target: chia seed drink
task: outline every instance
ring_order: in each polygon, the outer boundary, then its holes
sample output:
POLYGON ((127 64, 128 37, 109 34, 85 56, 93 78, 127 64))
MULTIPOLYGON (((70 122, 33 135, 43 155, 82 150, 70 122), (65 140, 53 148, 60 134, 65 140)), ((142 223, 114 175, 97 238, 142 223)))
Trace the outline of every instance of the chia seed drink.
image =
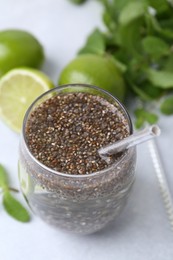
POLYGON ((106 145, 117 141, 126 137, 132 133, 132 127, 130 119, 126 110, 117 99, 99 88, 92 86, 75 84, 77 85, 66 85, 49 91, 38 98, 27 111, 24 121, 20 145, 19 172, 19 177, 22 191, 32 210, 39 216, 48 223, 57 227, 76 233, 87 234, 95 232, 101 229, 118 216, 125 204, 134 181, 135 168, 136 162, 136 149, 132 148, 124 152, 112 156, 106 161, 99 156, 98 149, 106 145))

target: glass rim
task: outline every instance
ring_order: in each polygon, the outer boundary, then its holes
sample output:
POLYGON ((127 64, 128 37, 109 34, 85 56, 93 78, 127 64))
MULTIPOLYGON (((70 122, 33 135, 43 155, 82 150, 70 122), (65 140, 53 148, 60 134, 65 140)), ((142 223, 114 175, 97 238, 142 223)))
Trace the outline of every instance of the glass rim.
MULTIPOLYGON (((34 157, 29 148, 26 139, 25 129, 28 118, 31 111, 40 99, 41 99, 45 96, 51 94, 49 93, 58 91, 57 92, 61 93, 61 89, 62 90, 68 87, 73 87, 73 88, 81 86, 81 87, 93 89, 106 95, 116 102, 121 108, 124 113, 124 115, 127 119, 130 133, 131 135, 133 132, 133 127, 131 119, 129 114, 127 110, 124 105, 120 102, 118 98, 114 96, 109 92, 99 87, 92 85, 88 84, 78 83, 73 84, 69 83, 71 84, 66 84, 58 86, 55 87, 45 92, 36 98, 29 107, 26 112, 24 118, 22 128, 22 133, 21 131, 23 141, 24 141, 25 148, 27 152, 33 161, 38 165, 45 170, 46 170, 55 175, 64 177, 75 178, 85 178, 83 179, 90 177, 103 174, 108 171, 112 168, 119 165, 123 159, 124 160, 127 156, 127 152, 123 152, 125 153, 120 157, 120 159, 116 161, 108 167, 98 171, 87 174, 80 175, 78 174, 70 174, 57 171, 50 168, 42 163, 37 159, 34 157)), ((127 150, 133 150, 133 148, 131 148, 127 150)), ((69 93, 71 92, 66 92, 69 93)))

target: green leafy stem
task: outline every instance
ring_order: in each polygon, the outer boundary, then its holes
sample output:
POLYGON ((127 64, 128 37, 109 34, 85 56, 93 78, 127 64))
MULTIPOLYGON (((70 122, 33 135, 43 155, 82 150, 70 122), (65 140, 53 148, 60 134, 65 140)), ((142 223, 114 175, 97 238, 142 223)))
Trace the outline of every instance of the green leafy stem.
POLYGON ((14 188, 11 188, 9 185, 8 175, 7 172, 4 167, 0 164, 0 186, 2 198, 2 203, 5 210, 10 216, 17 220, 21 222, 27 222, 30 220, 30 216, 26 209, 23 207, 19 201, 15 199, 11 193, 12 192, 18 192, 18 190, 14 188))
MULTIPOLYGON (((173 114, 173 1, 163 0, 98 0, 103 6, 103 21, 106 27, 104 32, 97 28, 89 35, 84 46, 79 51, 79 55, 87 53, 91 53, 99 55, 108 55, 112 56, 126 83, 127 89, 127 95, 137 97, 144 105, 158 102, 161 113, 168 115, 173 114)), ((143 109, 137 107, 135 114, 137 122, 135 126, 140 127, 147 122, 154 122, 159 119, 159 116, 143 109)))

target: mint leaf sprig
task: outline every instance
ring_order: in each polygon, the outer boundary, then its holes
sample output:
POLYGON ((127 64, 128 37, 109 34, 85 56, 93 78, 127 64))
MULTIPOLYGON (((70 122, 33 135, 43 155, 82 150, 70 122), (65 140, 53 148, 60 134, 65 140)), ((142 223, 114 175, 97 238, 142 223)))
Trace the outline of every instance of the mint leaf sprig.
MULTIPOLYGON (((87 39, 85 46, 82 47, 78 54, 89 53, 93 53, 99 55, 111 55, 114 60, 121 71, 126 82, 127 90, 127 95, 133 98, 137 97, 143 104, 146 108, 146 104, 159 103, 161 112, 168 115, 173 114, 172 102, 173 98, 173 12, 173 1, 167 0, 110 0, 98 0, 103 6, 103 14, 102 18, 106 28, 105 32, 99 29, 94 29, 87 39), (170 99, 166 99, 168 95, 170 99)), ((159 116, 148 111, 141 110, 137 108, 137 112, 135 114, 137 121, 136 126, 140 127, 147 122, 159 120, 159 116)))
POLYGON ((2 198, 2 203, 5 210, 10 216, 17 220, 21 222, 27 222, 30 220, 30 216, 26 209, 23 207, 19 201, 15 199, 11 193, 11 191, 19 191, 15 189, 10 187, 9 184, 8 175, 4 167, 0 164, 0 187, 2 198))

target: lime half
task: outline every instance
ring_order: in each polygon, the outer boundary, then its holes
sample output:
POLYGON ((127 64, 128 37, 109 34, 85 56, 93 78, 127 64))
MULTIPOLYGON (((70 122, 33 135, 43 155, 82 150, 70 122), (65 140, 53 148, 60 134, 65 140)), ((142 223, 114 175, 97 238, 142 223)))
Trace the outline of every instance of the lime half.
POLYGON ((21 69, 14 69, 10 71, 6 74, 0 79, 0 116, 9 127, 17 132, 21 131, 23 119, 27 109, 36 98, 40 95, 55 86, 53 84, 46 75, 39 71, 34 69, 23 68, 21 69))

